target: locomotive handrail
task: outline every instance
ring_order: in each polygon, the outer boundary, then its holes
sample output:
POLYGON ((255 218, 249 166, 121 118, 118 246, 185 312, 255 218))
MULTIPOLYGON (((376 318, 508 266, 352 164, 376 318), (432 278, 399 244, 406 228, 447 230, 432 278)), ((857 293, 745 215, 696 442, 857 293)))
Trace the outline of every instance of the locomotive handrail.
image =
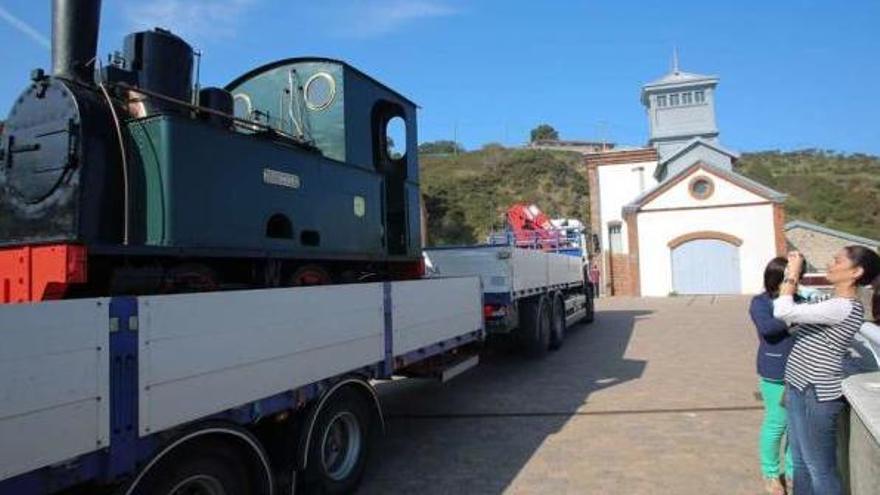
POLYGON ((104 84, 99 82, 98 87, 106 100, 113 119, 120 149, 123 180, 123 244, 128 246, 130 238, 130 186, 128 170, 127 155, 119 118, 110 96, 104 84))
POLYGON ((229 119, 235 123, 252 128, 257 127, 267 132, 274 133, 291 140, 303 146, 313 150, 318 150, 313 144, 303 139, 266 124, 242 118, 213 109, 196 105, 146 89, 124 83, 117 82, 109 84, 116 87, 138 93, 184 107, 197 112, 201 112, 229 119))

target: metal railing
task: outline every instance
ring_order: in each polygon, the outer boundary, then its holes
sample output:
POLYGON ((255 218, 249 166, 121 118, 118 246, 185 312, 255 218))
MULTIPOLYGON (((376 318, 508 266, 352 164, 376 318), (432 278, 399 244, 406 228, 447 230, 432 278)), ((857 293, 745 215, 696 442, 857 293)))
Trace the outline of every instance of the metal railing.
POLYGON ((533 249, 554 252, 565 252, 569 254, 577 252, 585 256, 584 239, 582 232, 576 229, 568 229, 562 228, 537 231, 506 231, 494 232, 489 235, 487 240, 488 244, 494 245, 511 246, 526 249, 533 249))

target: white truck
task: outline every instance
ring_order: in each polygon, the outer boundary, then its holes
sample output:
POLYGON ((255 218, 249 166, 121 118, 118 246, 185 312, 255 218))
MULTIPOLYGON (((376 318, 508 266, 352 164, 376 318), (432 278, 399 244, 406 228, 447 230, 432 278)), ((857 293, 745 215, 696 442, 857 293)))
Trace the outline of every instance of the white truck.
POLYGON ((539 355, 549 350, 558 349, 563 343, 566 329, 578 321, 593 321, 593 297, 590 284, 585 281, 583 248, 578 247, 573 250, 562 246, 555 250, 524 249, 493 235, 489 240, 497 243, 473 246, 430 248, 425 250, 427 273, 433 277, 479 276, 482 282, 486 331, 492 334, 512 336, 532 355, 539 355))
POLYGON ((349 493, 356 488, 376 433, 383 429, 382 411, 372 380, 392 377, 438 374, 445 380, 475 364, 484 334, 480 279, 473 277, 159 296, 99 298, 0 306, 0 495, 64 493, 147 495, 264 495, 294 492, 297 488, 324 493, 349 493))

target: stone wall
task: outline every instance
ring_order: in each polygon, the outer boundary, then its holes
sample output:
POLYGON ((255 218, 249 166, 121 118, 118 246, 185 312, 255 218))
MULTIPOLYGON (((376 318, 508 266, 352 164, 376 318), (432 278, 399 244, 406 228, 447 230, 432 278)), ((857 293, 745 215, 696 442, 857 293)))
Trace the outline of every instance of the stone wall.
POLYGON ((786 239, 789 249, 796 249, 803 254, 808 264, 807 271, 824 273, 827 265, 837 251, 846 246, 856 244, 852 241, 802 227, 793 227, 785 232, 786 239))

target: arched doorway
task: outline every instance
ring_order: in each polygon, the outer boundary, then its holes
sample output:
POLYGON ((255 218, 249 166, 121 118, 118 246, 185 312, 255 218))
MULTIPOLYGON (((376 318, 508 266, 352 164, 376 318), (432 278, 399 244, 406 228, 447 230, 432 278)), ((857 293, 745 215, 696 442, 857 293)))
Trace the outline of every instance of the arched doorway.
POLYGON ((739 256, 739 247, 740 243, 728 238, 716 238, 698 238, 683 241, 674 245, 670 244, 671 250, 672 276, 673 290, 678 294, 741 294, 741 280, 739 256))

